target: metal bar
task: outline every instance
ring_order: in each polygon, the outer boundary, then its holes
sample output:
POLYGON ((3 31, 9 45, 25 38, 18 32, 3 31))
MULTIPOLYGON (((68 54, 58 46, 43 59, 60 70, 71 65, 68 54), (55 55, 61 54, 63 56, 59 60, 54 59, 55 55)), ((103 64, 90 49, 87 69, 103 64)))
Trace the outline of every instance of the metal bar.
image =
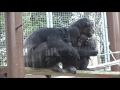
POLYGON ((53 23, 52 12, 49 12, 49 17, 50 21, 49 19, 50 27, 53 27, 53 23))
POLYGON ((46 12, 47 22, 47 27, 50 27, 49 18, 49 12, 46 12))
MULTIPOLYGON (((105 25, 104 17, 103 13, 101 13, 102 19, 102 23, 101 27, 103 36, 103 41, 104 45, 103 43, 104 47, 104 53, 108 53, 107 50, 106 42, 107 44, 106 39, 105 27, 104 23, 105 25)), ((105 63, 107 63, 107 59, 108 59, 106 54, 103 55, 105 55, 104 60, 105 58, 105 63)))
MULTIPOLYGON (((106 52, 109 53, 109 44, 108 35, 107 22, 106 12, 103 12, 104 24, 105 34, 106 38, 105 36, 106 42, 106 52)), ((107 62, 110 62, 110 55, 108 53, 107 58, 107 62)))

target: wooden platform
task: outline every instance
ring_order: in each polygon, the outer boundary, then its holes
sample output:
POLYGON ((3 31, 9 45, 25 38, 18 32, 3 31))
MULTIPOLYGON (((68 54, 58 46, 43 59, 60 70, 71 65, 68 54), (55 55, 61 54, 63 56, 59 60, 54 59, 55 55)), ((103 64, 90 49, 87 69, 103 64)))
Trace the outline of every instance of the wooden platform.
POLYGON ((83 77, 90 77, 105 78, 120 78, 120 72, 112 72, 110 71, 111 72, 101 71, 87 71, 77 70, 77 73, 76 74, 72 74, 65 71, 64 73, 58 73, 51 70, 42 68, 40 69, 34 69, 27 67, 25 67, 25 72, 26 74, 37 75, 48 75, 63 76, 68 76, 83 77))
MULTIPOLYGON (((77 73, 76 74, 72 74, 65 71, 66 72, 62 73, 55 72, 49 69, 39 68, 41 69, 34 69, 29 67, 25 67, 25 72, 26 76, 25 74, 26 77, 31 77, 35 76, 39 78, 40 75, 44 75, 42 76, 47 75, 51 75, 57 77, 57 76, 60 77, 67 76, 71 76, 71 78, 74 77, 72 78, 77 77, 81 77, 96 78, 120 78, 120 71, 116 72, 111 71, 107 72, 109 71, 89 71, 77 70, 77 73)), ((0 67, 0 73, 6 73, 7 71, 7 67, 0 67)))

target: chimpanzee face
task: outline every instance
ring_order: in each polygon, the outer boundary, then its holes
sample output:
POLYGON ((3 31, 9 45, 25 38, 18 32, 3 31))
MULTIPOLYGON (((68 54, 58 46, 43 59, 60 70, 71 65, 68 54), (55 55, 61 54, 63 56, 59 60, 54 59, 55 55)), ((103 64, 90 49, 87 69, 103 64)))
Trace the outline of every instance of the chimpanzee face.
POLYGON ((77 27, 79 29, 80 33, 80 34, 84 34, 85 35, 88 37, 92 37, 93 33, 94 35, 93 23, 90 19, 86 18, 82 18, 80 19, 74 23, 72 24, 74 25, 70 25, 73 27, 77 27))
POLYGON ((83 46, 88 45, 88 42, 89 38, 86 36, 82 34, 79 38, 78 36, 77 43, 78 41, 77 45, 80 46, 85 45, 83 46))
POLYGON ((85 24, 81 26, 81 33, 87 36, 88 37, 92 37, 93 33, 94 35, 93 23, 89 20, 88 20, 82 24, 85 24))

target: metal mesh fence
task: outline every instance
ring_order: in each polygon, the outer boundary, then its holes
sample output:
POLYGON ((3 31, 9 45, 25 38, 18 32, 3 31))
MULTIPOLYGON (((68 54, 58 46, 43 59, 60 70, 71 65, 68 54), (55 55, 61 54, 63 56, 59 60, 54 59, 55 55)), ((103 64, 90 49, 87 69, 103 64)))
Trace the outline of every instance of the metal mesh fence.
POLYGON ((46 14, 46 12, 23 12, 22 15, 23 27, 24 39, 36 29, 39 28, 47 27, 46 14))
MULTIPOLYGON (((106 38, 105 40, 106 36, 108 38, 106 30, 107 28, 107 26, 105 26, 105 15, 103 13, 105 12, 46 12, 22 12, 22 16, 23 28, 24 39, 30 35, 35 29, 39 28, 48 27, 50 24, 52 28, 53 27, 67 27, 71 24, 77 20, 82 17, 87 17, 91 19, 93 21, 94 25, 95 32, 94 37, 97 43, 97 48, 100 54, 108 53, 109 46, 108 48, 107 44, 108 42, 106 38), (52 13, 52 16, 51 16, 46 13, 52 13)), ((5 65, 4 63, 6 60, 6 56, 5 39, 5 21, 4 14, 2 11, 0 14, 0 65, 5 65)), ((91 57, 92 59, 89 65, 94 65, 104 63, 109 61, 109 56, 105 55, 99 55, 95 57, 91 57)))
POLYGON ((5 17, 4 12, 0 12, 0 66, 5 66, 6 64, 6 45, 5 32, 5 17))

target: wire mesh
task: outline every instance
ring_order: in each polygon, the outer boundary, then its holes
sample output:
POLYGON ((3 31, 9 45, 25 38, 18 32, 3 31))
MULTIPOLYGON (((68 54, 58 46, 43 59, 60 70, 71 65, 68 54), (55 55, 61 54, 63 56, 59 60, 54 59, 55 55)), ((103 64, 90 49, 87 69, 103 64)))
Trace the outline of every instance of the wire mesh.
POLYGON ((5 31, 5 17, 4 12, 0 12, 0 66, 5 66, 6 64, 6 44, 5 31))
MULTIPOLYGON (((103 39, 104 35, 107 35, 105 34, 107 33, 103 32, 106 27, 105 26, 103 27, 105 21, 103 21, 102 13, 104 12, 52 12, 52 22, 48 22, 47 23, 47 18, 51 18, 45 14, 47 13, 45 12, 22 12, 22 16, 23 28, 24 39, 30 35, 35 29, 40 28, 47 27, 47 25, 48 23, 52 23, 53 25, 53 27, 67 27, 77 20, 83 17, 87 17, 91 19, 93 22, 94 27, 95 31, 95 32, 94 36, 93 36, 96 41, 97 45, 97 48, 99 52, 99 54, 104 54, 104 55, 99 55, 95 57, 91 57, 90 64, 88 65, 95 65, 103 63, 105 63, 105 59, 107 59, 109 58, 105 58, 105 51, 105 47, 107 47, 106 44, 107 42, 103 39)), ((4 12, 0 12, 0 65, 5 65, 6 61, 6 57, 5 34, 5 21, 4 12)), ((108 51, 107 53, 109 53, 108 51)), ((106 60, 108 61, 110 60, 106 60)))

